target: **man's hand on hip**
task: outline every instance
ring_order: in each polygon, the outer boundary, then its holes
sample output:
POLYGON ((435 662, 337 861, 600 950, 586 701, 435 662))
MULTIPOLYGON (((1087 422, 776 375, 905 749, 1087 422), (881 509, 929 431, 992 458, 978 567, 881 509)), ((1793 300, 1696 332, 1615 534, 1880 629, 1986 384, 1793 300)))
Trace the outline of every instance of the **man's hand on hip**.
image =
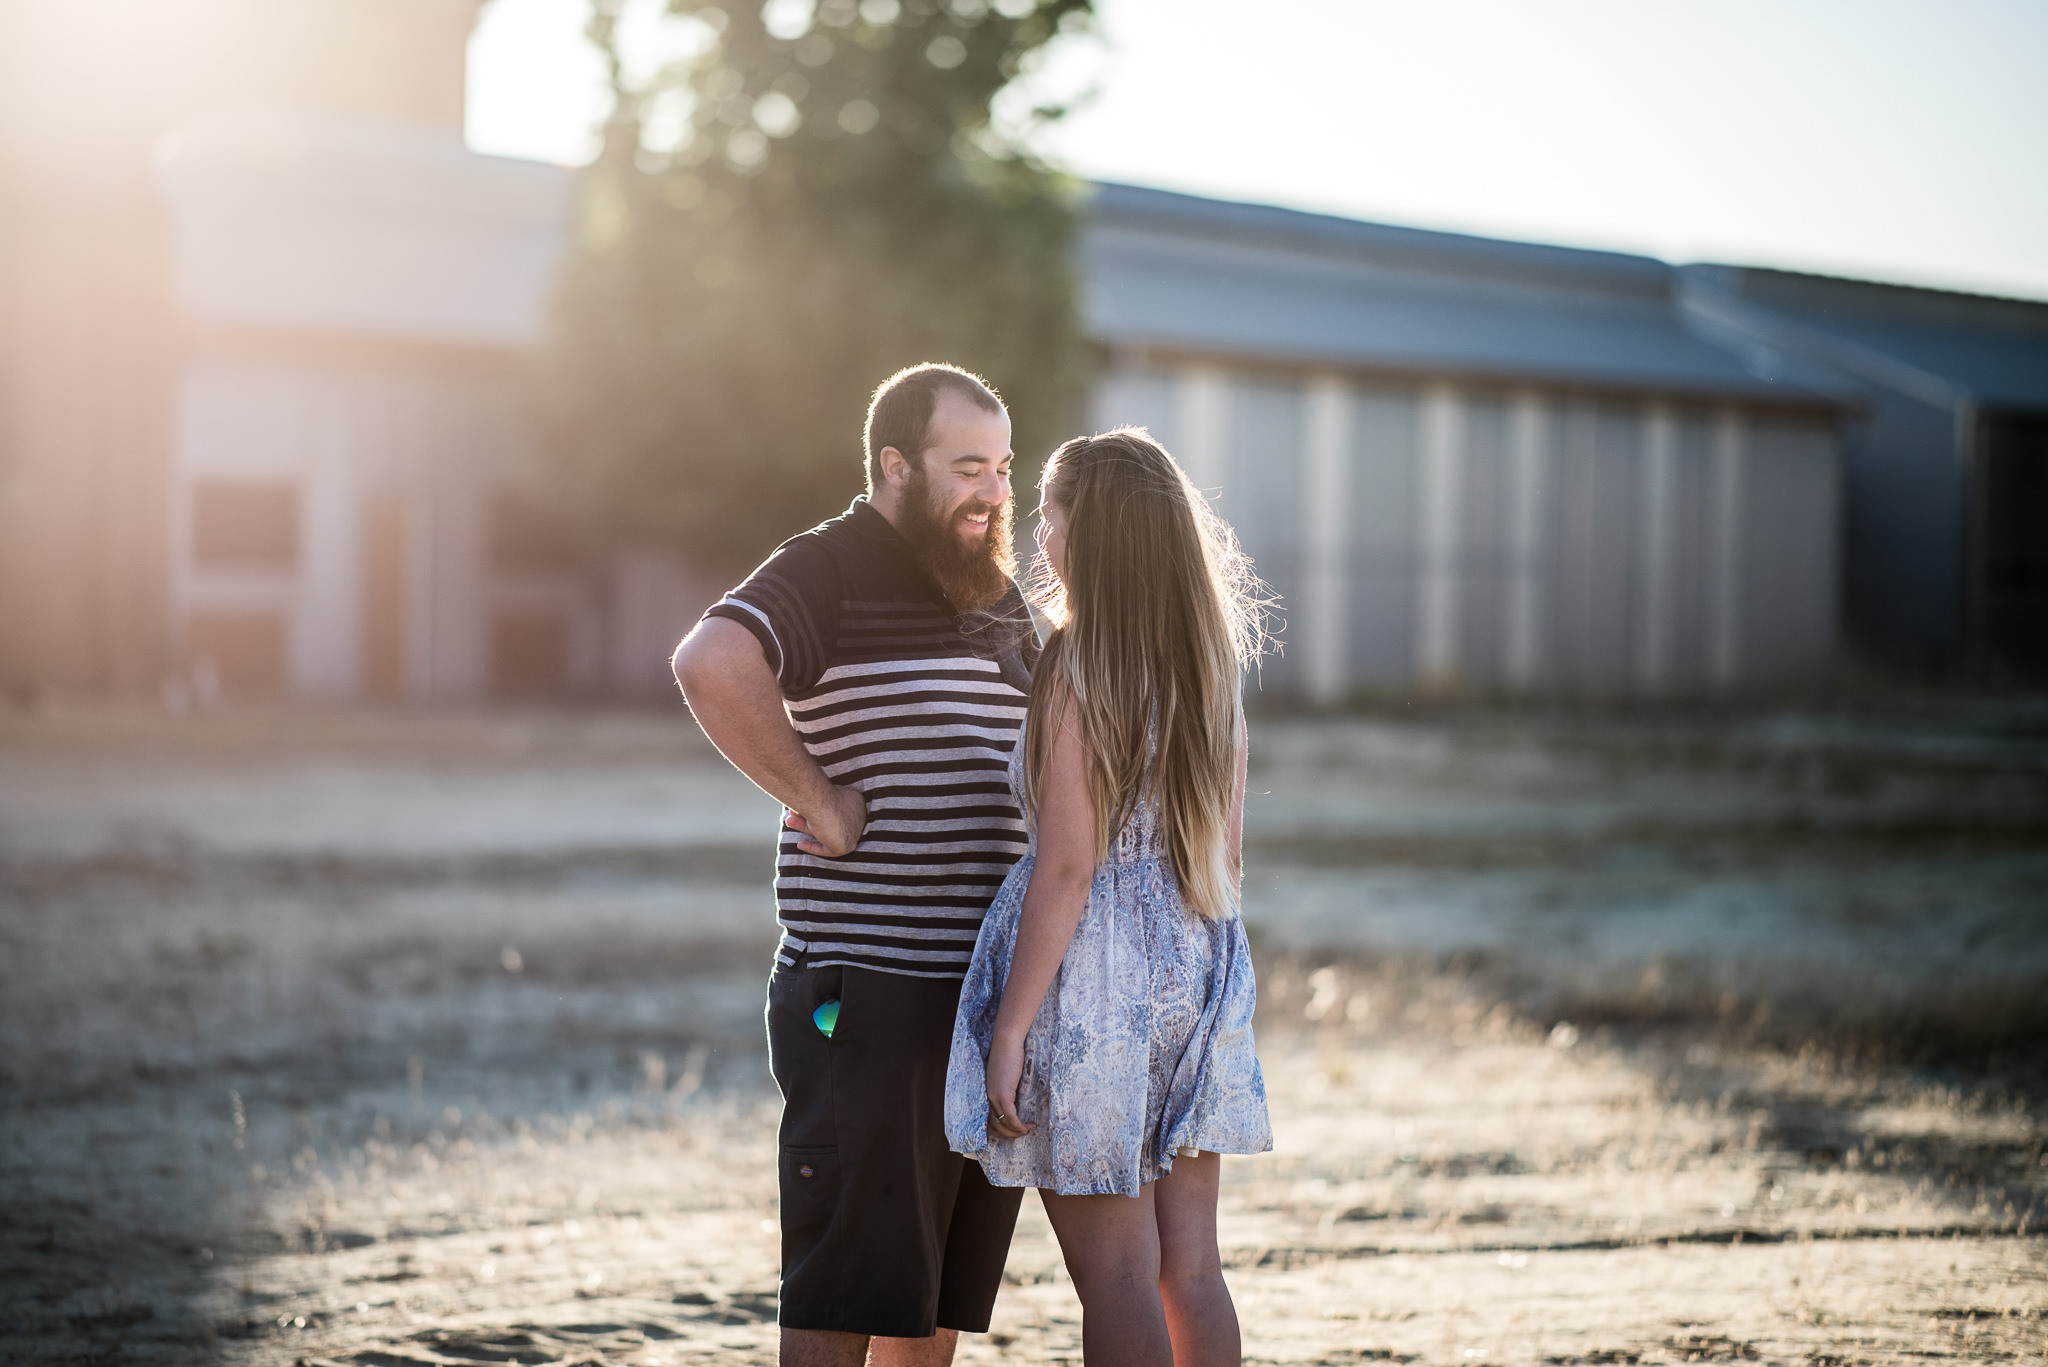
POLYGON ((806 852, 829 857, 850 853, 860 839, 867 815, 862 793, 833 783, 803 744, 790 719, 776 677, 757 638, 746 628, 725 618, 711 617, 699 623, 675 654, 676 675, 694 715, 710 740, 744 775, 785 806, 786 825, 806 837, 799 843, 806 852))
POLYGON ((786 809, 784 826, 803 835, 797 846, 807 853, 828 857, 838 857, 850 853, 857 847, 866 824, 866 805, 864 797, 858 790, 832 784, 827 790, 830 795, 817 812, 803 813, 786 809))

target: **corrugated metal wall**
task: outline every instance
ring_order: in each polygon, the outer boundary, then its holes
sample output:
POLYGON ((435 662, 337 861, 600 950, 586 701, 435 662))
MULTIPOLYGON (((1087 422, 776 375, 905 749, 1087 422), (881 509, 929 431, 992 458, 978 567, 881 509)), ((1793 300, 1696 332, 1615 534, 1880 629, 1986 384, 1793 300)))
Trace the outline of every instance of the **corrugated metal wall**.
POLYGON ((1835 653, 1838 470, 1835 436, 1829 420, 1677 401, 1598 399, 1537 389, 1236 374, 1220 367, 1110 368, 1098 387, 1096 425, 1147 425, 1212 494, 1281 603, 1285 652, 1261 671, 1264 691, 1333 699, 1367 690, 1588 695, 1683 695, 1794 684, 1826 671, 1835 653))
POLYGON ((1350 479, 1348 554, 1342 555, 1349 611, 1339 615, 1348 632, 1341 673, 1351 683, 1374 687, 1399 687, 1413 678, 1417 667, 1415 651, 1417 581, 1415 507, 1418 495, 1417 444, 1417 404, 1413 393, 1390 387, 1357 390, 1348 406, 1351 419, 1345 462, 1350 479))
MULTIPOLYGON (((1280 599, 1282 616, 1298 625, 1306 607, 1303 591, 1306 505, 1304 495, 1304 406, 1296 386, 1260 380, 1232 382, 1227 388, 1227 441, 1224 447, 1218 511, 1234 528, 1265 582, 1280 599)), ((1267 662, 1263 671, 1265 687, 1293 693, 1303 687, 1301 652, 1291 650, 1267 662)))

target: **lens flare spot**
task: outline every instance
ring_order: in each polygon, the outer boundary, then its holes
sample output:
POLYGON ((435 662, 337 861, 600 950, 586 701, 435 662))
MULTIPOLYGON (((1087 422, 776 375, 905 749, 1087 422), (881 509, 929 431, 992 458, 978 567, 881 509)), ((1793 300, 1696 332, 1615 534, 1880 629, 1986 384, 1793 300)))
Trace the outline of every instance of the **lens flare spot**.
POLYGON ((873 130, 880 123, 880 112, 874 104, 866 100, 858 99, 847 103, 839 112, 838 123, 841 129, 851 135, 863 135, 873 130))

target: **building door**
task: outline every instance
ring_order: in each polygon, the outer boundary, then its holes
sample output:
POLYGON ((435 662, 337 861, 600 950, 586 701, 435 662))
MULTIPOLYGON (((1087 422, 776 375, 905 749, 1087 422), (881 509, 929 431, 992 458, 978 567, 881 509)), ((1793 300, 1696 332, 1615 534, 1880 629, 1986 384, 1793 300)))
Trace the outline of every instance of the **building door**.
POLYGON ((201 478, 190 489, 190 566, 195 600, 187 609, 184 634, 187 657, 201 697, 217 694, 236 700, 280 697, 288 690, 289 605, 300 568, 301 489, 291 481, 201 478))
POLYGON ((363 510, 362 662, 364 695, 387 701, 405 695, 407 615, 406 517, 403 502, 393 495, 375 495, 368 499, 363 510))
POLYGON ((1982 628, 1985 660, 1994 678, 2007 680, 2048 678, 2048 416, 1995 419, 1985 423, 1982 530, 1982 628))

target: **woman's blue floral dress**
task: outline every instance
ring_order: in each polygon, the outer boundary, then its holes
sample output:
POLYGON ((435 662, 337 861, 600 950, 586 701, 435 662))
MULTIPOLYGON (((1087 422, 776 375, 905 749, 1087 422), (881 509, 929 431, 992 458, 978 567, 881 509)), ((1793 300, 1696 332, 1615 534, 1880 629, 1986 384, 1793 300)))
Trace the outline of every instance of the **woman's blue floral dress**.
MULTIPOLYGON (((1236 908, 1223 920, 1209 921, 1186 909, 1161 842, 1155 805, 1136 811, 1095 873, 1086 911, 1026 1040, 1018 1109, 1035 1131, 1015 1141, 990 1141, 984 1066, 1014 949, 1023 898, 1035 861, 1037 833, 1033 824, 1030 849, 1012 869, 988 911, 964 982, 951 1049, 944 1111, 949 1146, 979 1161, 992 1185, 1045 1187, 1061 1194, 1135 1194, 1170 1169, 1175 1156, 1204 1151, 1249 1155, 1273 1147, 1264 1087, 1252 1037, 1255 983, 1245 932, 1236 908)), ((1011 786, 1021 791, 1022 737, 1009 764, 1011 786)))

